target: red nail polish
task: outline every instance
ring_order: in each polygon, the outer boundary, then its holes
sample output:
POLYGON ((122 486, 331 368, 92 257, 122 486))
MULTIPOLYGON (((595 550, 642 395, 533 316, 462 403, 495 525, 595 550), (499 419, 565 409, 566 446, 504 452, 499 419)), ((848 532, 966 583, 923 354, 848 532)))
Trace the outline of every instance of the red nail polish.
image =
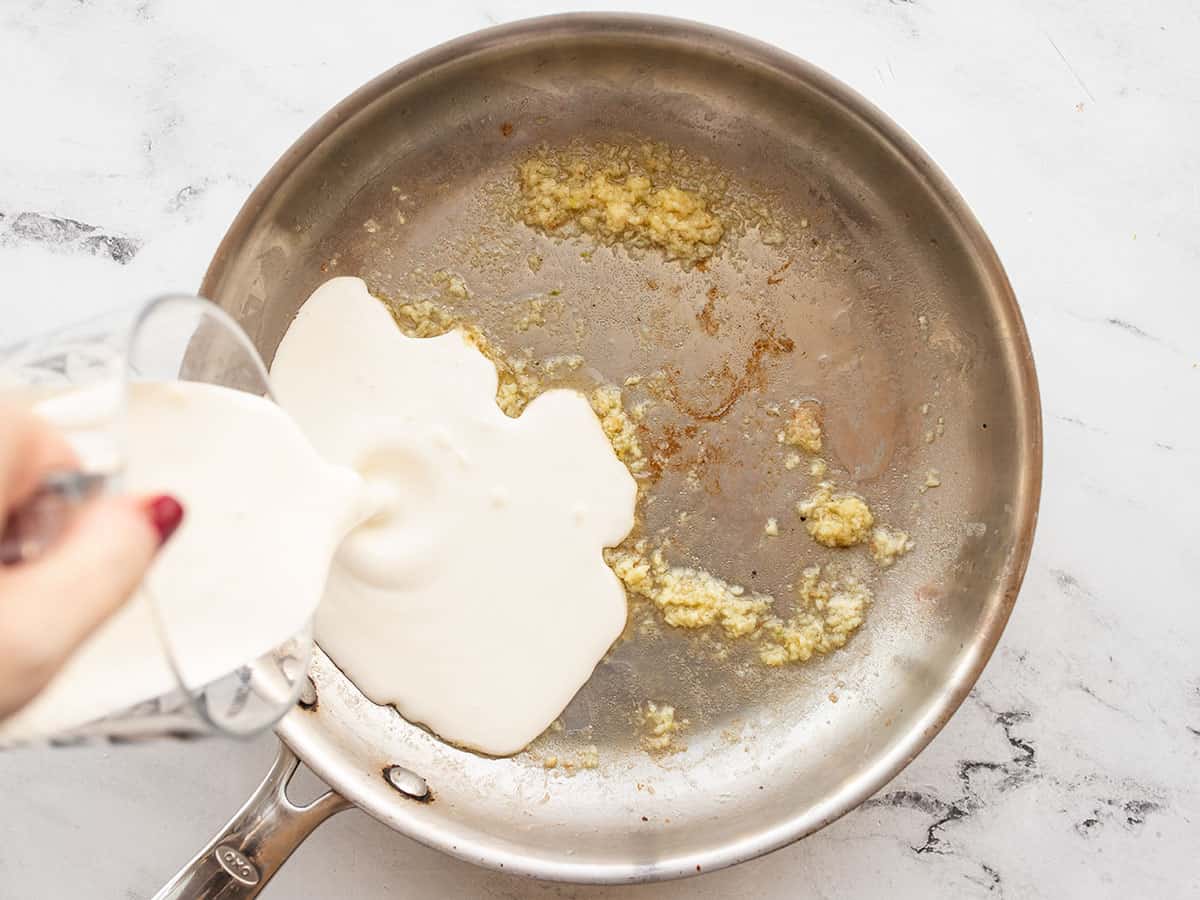
POLYGON ((160 546, 173 534, 180 524, 183 518, 184 512, 182 505, 173 497, 169 495, 159 495, 149 500, 145 506, 146 513, 151 523, 159 534, 160 546))

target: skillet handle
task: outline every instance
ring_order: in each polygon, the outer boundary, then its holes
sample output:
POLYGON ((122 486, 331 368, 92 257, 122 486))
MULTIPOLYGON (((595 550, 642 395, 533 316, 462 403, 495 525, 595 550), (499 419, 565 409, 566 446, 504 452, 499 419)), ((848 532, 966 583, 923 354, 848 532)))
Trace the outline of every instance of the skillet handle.
POLYGON ((297 806, 287 798, 286 788, 300 761, 281 740, 277 756, 268 774, 244 805, 212 840, 154 896, 153 900, 242 900, 255 897, 304 839, 328 817, 350 807, 351 803, 332 790, 305 806, 297 806))

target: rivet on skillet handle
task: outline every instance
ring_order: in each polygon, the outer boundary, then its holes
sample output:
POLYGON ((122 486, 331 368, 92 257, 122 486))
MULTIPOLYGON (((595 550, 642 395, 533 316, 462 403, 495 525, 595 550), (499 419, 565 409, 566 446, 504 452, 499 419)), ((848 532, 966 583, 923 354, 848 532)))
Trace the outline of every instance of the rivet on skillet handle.
POLYGON ((154 896, 154 900, 203 900, 208 897, 235 900, 256 897, 300 843, 326 818, 352 805, 332 790, 305 806, 297 806, 288 799, 286 789, 300 761, 283 742, 270 771, 251 797, 218 834, 165 886, 154 896))

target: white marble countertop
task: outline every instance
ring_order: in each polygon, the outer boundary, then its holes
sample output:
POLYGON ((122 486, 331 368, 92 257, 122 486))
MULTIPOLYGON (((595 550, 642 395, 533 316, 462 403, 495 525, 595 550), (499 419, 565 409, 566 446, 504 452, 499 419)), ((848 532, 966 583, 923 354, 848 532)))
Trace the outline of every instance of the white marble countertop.
MULTIPOLYGON (((1007 265, 1032 335, 1045 406, 1045 489, 1036 549, 1016 612, 976 691, 928 750, 874 800, 817 835, 760 861, 679 884, 609 889, 539 885, 478 870, 417 846, 355 811, 335 817, 306 843, 264 894, 276 898, 411 896, 618 898, 853 896, 1194 896, 1200 893, 1200 609, 1195 581, 1200 439, 1200 18, 1192 0, 1155 3, 922 0, 734 4, 694 0, 642 8, 705 20, 774 42, 828 69, 882 107, 927 148, 972 205, 1007 265)), ((249 190, 284 149, 324 110, 367 79, 423 48, 477 28, 552 10, 541 3, 508 1, 402 10, 394 0, 355 3, 129 0, 8 0, 0 10, 0 342, 167 289, 195 290, 213 248, 249 190)), ((0 897, 143 897, 153 892, 234 810, 265 771, 273 750, 270 737, 246 745, 212 742, 0 755, 0 897)))

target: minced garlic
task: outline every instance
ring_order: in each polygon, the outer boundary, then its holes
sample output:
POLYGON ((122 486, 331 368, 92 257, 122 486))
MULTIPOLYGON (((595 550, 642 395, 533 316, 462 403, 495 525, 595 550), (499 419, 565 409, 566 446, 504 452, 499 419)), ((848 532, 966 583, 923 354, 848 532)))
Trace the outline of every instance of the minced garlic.
POLYGON ((576 771, 595 769, 599 767, 599 755, 598 748, 594 745, 587 745, 572 756, 549 755, 542 758, 541 763, 544 769, 553 769, 560 768, 573 775, 576 771))
POLYGON ((854 494, 834 494, 832 483, 822 481, 808 500, 797 504, 797 510, 814 540, 828 547, 849 547, 865 541, 874 523, 874 517, 865 501, 854 494))
POLYGON ((679 753, 687 748, 676 742, 676 736, 689 725, 688 719, 677 719, 674 706, 647 701, 640 712, 640 716, 647 733, 643 735, 641 742, 642 748, 652 753, 679 753))
POLYGON ((746 594, 744 589, 702 571, 668 566, 660 548, 650 552, 644 539, 632 548, 622 547, 605 551, 605 559, 631 594, 647 598, 657 606, 668 624, 687 629, 720 624, 728 638, 746 637, 759 643, 759 658, 768 667, 797 662, 840 648, 863 622, 872 594, 867 587, 851 577, 822 580, 820 566, 807 567, 797 588, 797 607, 787 620, 769 614, 773 597, 746 594))
POLYGON ((549 377, 554 378, 561 377, 563 369, 573 372, 582 367, 584 363, 583 357, 577 354, 560 354, 545 358, 542 362, 542 371, 549 377))
POLYGON ((438 270, 432 277, 433 284, 443 289, 445 293, 456 300, 464 300, 470 298, 470 292, 463 278, 457 274, 443 270, 438 270))
POLYGON ((921 493, 925 493, 929 489, 941 486, 940 473, 935 469, 931 469, 927 471, 926 478, 924 482, 919 489, 921 493))
POLYGON ((645 469, 645 460, 634 422, 624 409, 621 390, 611 384, 595 389, 589 398, 593 409, 600 420, 602 428, 618 457, 635 475, 645 469))
POLYGON ((598 748, 594 745, 588 745, 578 752, 574 760, 563 764, 566 768, 591 769, 596 769, 599 765, 599 755, 598 748))
POLYGON ((725 232, 721 219, 709 209, 708 198, 697 192, 686 190, 671 182, 670 166, 655 158, 653 148, 644 148, 641 160, 630 154, 577 155, 572 158, 543 156, 530 159, 519 165, 518 174, 521 193, 521 217, 526 224, 550 233, 580 232, 610 243, 623 241, 636 246, 660 248, 671 258, 691 262, 709 257, 725 232))
POLYGON ((644 420, 647 411, 654 405, 654 401, 650 400, 644 400, 637 403, 629 410, 629 414, 632 420, 636 422, 640 422, 644 420))
POLYGON ((778 442, 793 446, 798 446, 810 453, 820 453, 822 445, 821 408, 815 401, 807 401, 796 406, 786 426, 778 435, 778 442))
POLYGON ((423 300, 393 305, 389 304, 389 308, 395 321, 403 333, 410 337, 425 338, 442 335, 456 326, 456 316, 429 300, 423 300))
POLYGON ((630 592, 650 600, 659 610, 668 624, 676 627, 690 629, 719 625, 730 638, 751 634, 757 629, 771 602, 769 597, 746 593, 744 587, 730 584, 702 570, 668 566, 660 548, 647 555, 644 543, 633 549, 616 548, 605 551, 605 559, 630 592))
POLYGON ((785 457, 784 464, 785 468, 789 470, 797 468, 802 463, 802 458, 799 453, 791 452, 785 457))
POLYGON ((910 551, 913 547, 913 543, 906 532, 897 529, 893 530, 885 526, 878 526, 873 531, 871 537, 871 555, 879 565, 885 568, 891 566, 896 559, 910 551))
POLYGON ((822 580, 820 566, 811 566, 802 572, 802 581, 797 590, 800 607, 788 621, 775 618, 768 619, 763 626, 763 641, 759 650, 760 661, 769 666, 780 666, 788 663, 806 661, 816 654, 825 654, 844 646, 850 635, 862 625, 867 607, 873 599, 870 590, 854 579, 822 580))
POLYGON ((476 329, 466 328, 463 335, 496 366, 498 381, 496 399, 497 405, 507 416, 518 417, 531 400, 542 392, 543 386, 539 377, 532 370, 532 360, 526 356, 504 354, 476 329))
POLYGON ((764 533, 768 536, 779 536, 779 531, 777 519, 772 517, 767 519, 764 528, 764 533))
POLYGON ((498 371, 498 384, 496 398, 497 405, 507 416, 518 417, 532 399, 542 392, 542 385, 540 379, 529 371, 529 361, 520 357, 508 360, 491 357, 498 371))
POLYGON ((523 333, 531 328, 544 326, 548 320, 561 316, 564 309, 564 304, 562 300, 555 297, 538 296, 529 299, 523 305, 523 309, 513 322, 517 331, 523 333))

